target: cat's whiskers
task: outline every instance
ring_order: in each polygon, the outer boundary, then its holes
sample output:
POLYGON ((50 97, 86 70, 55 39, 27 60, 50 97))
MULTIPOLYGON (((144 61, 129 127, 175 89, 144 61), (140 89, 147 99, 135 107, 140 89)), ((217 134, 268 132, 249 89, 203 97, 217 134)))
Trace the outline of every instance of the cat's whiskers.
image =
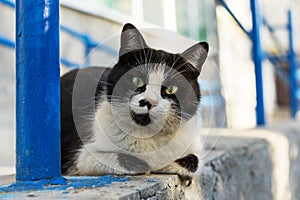
POLYGON ((171 79, 175 79, 180 77, 184 75, 181 75, 186 72, 189 72, 197 70, 195 69, 191 70, 189 69, 186 69, 182 70, 179 72, 173 74, 170 78, 171 79))
POLYGON ((147 56, 145 48, 146 49, 147 48, 146 44, 145 46, 143 42, 142 45, 142 50, 144 55, 144 59, 145 59, 147 63, 147 56))
MULTIPOLYGON (((150 50, 150 54, 149 61, 153 60, 152 59, 153 52, 154 51, 150 50)), ((148 59, 147 62, 148 64, 148 59)))
POLYGON ((76 109, 87 108, 92 107, 96 104, 93 103, 89 103, 91 104, 87 104, 80 106, 74 106, 73 104, 72 109, 76 109))
POLYGON ((178 128, 180 125, 181 121, 182 120, 178 118, 178 116, 172 114, 168 116, 165 122, 165 127, 168 128, 173 127, 178 128))
POLYGON ((182 107, 180 110, 177 108, 173 109, 172 108, 172 113, 175 113, 172 115, 179 117, 177 116, 181 116, 180 119, 181 120, 186 121, 192 117, 193 115, 187 113, 182 107))
POLYGON ((174 64, 173 62, 173 64, 170 68, 169 66, 167 71, 165 71, 165 76, 164 74, 165 78, 164 76, 165 80, 166 78, 171 76, 169 75, 173 72, 174 73, 175 72, 173 68, 174 64))
POLYGON ((112 95, 108 95, 106 96, 110 98, 112 103, 120 101, 121 102, 129 102, 129 98, 127 97, 112 95))
POLYGON ((172 72, 174 73, 176 70, 174 70, 174 66, 176 65, 180 58, 181 57, 177 58, 176 59, 176 54, 173 54, 172 60, 173 58, 172 63, 172 64, 169 68, 168 66, 169 69, 165 72, 165 76, 168 77, 169 77, 172 72))
POLYGON ((135 68, 136 70, 142 74, 143 74, 147 73, 148 69, 147 68, 147 62, 146 64, 142 64, 135 68))
POLYGON ((133 56, 135 57, 133 57, 139 66, 143 65, 142 64, 139 58, 135 55, 133 56))

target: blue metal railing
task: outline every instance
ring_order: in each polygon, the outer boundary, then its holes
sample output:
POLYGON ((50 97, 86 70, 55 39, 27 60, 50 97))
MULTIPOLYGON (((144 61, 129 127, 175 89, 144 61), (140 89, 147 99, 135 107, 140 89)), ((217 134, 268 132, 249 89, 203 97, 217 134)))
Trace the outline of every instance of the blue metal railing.
POLYGON ((10 48, 15 48, 15 43, 9 39, 5 37, 0 35, 0 45, 2 45, 6 46, 10 48))
POLYGON ((17 181, 30 181, 44 179, 48 179, 60 176, 60 106, 60 82, 59 37, 59 0, 52 0, 47 2, 43 2, 35 0, 17 0, 16 3, 16 137, 17 141, 16 146, 16 153, 17 157, 16 164, 16 177, 17 181), (43 14, 45 7, 48 11, 47 16, 43 14))
POLYGON ((256 92, 257 103, 256 108, 256 115, 257 123, 258 125, 265 124, 264 100, 263 91, 262 69, 263 53, 260 38, 260 29, 262 21, 261 22, 261 17, 259 11, 258 5, 256 0, 250 0, 250 5, 252 12, 252 32, 251 30, 252 48, 253 57, 255 68, 256 92))
POLYGON ((3 4, 8 6, 12 8, 15 8, 15 3, 9 0, 1 0, 0 2, 3 3, 3 4))
MULTIPOLYGON (((85 62, 85 66, 89 66, 89 58, 88 56, 93 49, 97 49, 102 51, 108 54, 108 55, 117 56, 118 56, 118 51, 104 44, 101 44, 90 37, 86 34, 83 34, 76 31, 72 29, 62 25, 60 26, 60 30, 81 41, 85 44, 85 56, 86 60, 85 62)), ((74 67, 79 65, 78 64, 74 64, 69 61, 63 58, 62 63, 70 67, 74 67)))
MULTIPOLYGON (((10 48, 15 48, 15 43, 9 39, 5 37, 0 35, 0 45, 2 45, 6 46, 10 48)), ((0 4, 1 2, 2 4, 7 6, 11 8, 15 8, 15 3, 11 1, 7 0, 0 0, 0 4)))
MULTIPOLYGON (((114 57, 118 56, 118 51, 108 46, 93 39, 87 34, 81 33, 70 28, 66 26, 60 25, 60 30, 79 40, 84 44, 85 48, 85 52, 84 56, 86 59, 84 65, 85 66, 89 66, 89 58, 88 56, 93 49, 96 49, 114 57)), ((62 57, 60 60, 61 64, 65 65, 66 67, 73 68, 78 68, 83 66, 79 63, 75 63, 71 61, 66 58, 62 57)), ((15 44, 12 40, 0 35, 0 45, 2 45, 6 46, 10 48, 15 48, 15 44)), ((15 6, 14 2, 7 0, 0 0, 0 4, 1 3, 11 8, 15 8, 15 6)))
POLYGON ((292 16, 290 9, 288 12, 288 27, 287 27, 289 31, 289 54, 290 74, 290 92, 291 104, 292 116, 295 117, 299 108, 298 109, 298 104, 299 96, 296 94, 300 92, 298 86, 297 87, 297 82, 299 81, 297 77, 297 65, 296 56, 293 43, 293 35, 292 16))
POLYGON ((245 34, 249 37, 252 42, 252 54, 255 67, 256 91, 257 106, 256 107, 256 114, 257 124, 261 125, 265 124, 265 116, 264 105, 263 88, 262 63, 264 59, 268 59, 273 65, 278 76, 286 83, 290 85, 290 92, 291 96, 290 101, 291 109, 291 113, 294 118, 296 117, 296 113, 299 111, 299 107, 300 95, 300 89, 298 84, 300 81, 300 77, 296 74, 300 74, 297 64, 296 56, 293 45, 293 35, 292 22, 291 11, 288 11, 288 25, 271 26, 262 15, 260 12, 258 2, 257 0, 250 0, 250 8, 252 12, 252 30, 250 31, 246 30, 231 10, 225 0, 219 0, 221 4, 233 18, 237 24, 245 34), (267 27, 275 44, 277 48, 285 53, 282 55, 278 55, 274 56, 263 50, 261 46, 260 35, 260 28, 263 26, 267 27), (274 33, 277 29, 284 29, 288 31, 289 37, 289 50, 287 51, 284 49, 279 40, 274 33), (289 74, 281 68, 282 63, 289 63, 290 69, 289 74))

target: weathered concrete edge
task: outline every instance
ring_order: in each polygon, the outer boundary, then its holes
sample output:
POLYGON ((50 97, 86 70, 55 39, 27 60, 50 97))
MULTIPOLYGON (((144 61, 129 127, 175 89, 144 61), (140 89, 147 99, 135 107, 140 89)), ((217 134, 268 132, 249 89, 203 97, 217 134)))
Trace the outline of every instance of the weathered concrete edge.
MULTIPOLYGON (((272 199, 279 200, 285 200, 300 199, 300 195, 299 191, 300 187, 300 172, 299 168, 300 164, 300 123, 294 120, 287 120, 269 124, 265 127, 259 127, 254 129, 241 131, 237 130, 221 129, 214 132, 216 137, 222 136, 222 138, 230 137, 242 139, 257 139, 261 140, 266 141, 268 147, 269 155, 271 162, 271 169, 270 169, 272 185, 272 199)), ((223 143, 218 143, 217 148, 221 145, 223 143)), ((253 199, 258 199, 256 198, 250 198, 253 199)))
MULTIPOLYGON (((246 139, 242 137, 232 137, 231 134, 220 136, 218 145, 215 148, 214 152, 222 151, 223 152, 216 157, 208 160, 201 175, 200 182, 202 190, 203 199, 212 199, 216 200, 227 199, 233 200, 246 199, 273 199, 272 188, 272 166, 269 151, 269 144, 263 139, 248 138, 246 139)), ((214 141, 213 136, 210 140, 214 141)))

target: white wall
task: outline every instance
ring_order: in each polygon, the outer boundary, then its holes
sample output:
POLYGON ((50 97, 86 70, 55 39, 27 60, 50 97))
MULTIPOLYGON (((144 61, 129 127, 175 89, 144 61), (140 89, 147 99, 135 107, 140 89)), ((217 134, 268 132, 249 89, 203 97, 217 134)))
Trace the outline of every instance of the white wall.
MULTIPOLYGON (((13 49, 0 45, 0 173, 10 173, 14 170, 9 166, 13 166, 15 162, 15 108, 15 52, 13 49)), ((14 29, 15 25, 14 16, 14 10, 0 3, 0 35, 5 37, 11 40, 14 40, 14 29)))

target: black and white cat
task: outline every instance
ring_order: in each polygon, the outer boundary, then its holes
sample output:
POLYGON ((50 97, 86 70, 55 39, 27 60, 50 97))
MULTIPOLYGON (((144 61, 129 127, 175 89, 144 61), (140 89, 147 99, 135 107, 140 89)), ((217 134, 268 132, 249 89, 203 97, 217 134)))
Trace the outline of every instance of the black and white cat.
POLYGON ((201 151, 201 142, 197 111, 200 98, 200 91, 197 79, 208 52, 208 45, 205 41, 196 44, 180 54, 174 54, 150 48, 138 30, 131 24, 125 24, 121 36, 121 44, 118 61, 113 68, 92 67, 74 70, 64 75, 61 79, 61 156, 62 174, 69 175, 137 174, 154 173, 165 173, 178 174, 185 185, 189 185, 194 175, 200 168, 199 156, 201 151))

